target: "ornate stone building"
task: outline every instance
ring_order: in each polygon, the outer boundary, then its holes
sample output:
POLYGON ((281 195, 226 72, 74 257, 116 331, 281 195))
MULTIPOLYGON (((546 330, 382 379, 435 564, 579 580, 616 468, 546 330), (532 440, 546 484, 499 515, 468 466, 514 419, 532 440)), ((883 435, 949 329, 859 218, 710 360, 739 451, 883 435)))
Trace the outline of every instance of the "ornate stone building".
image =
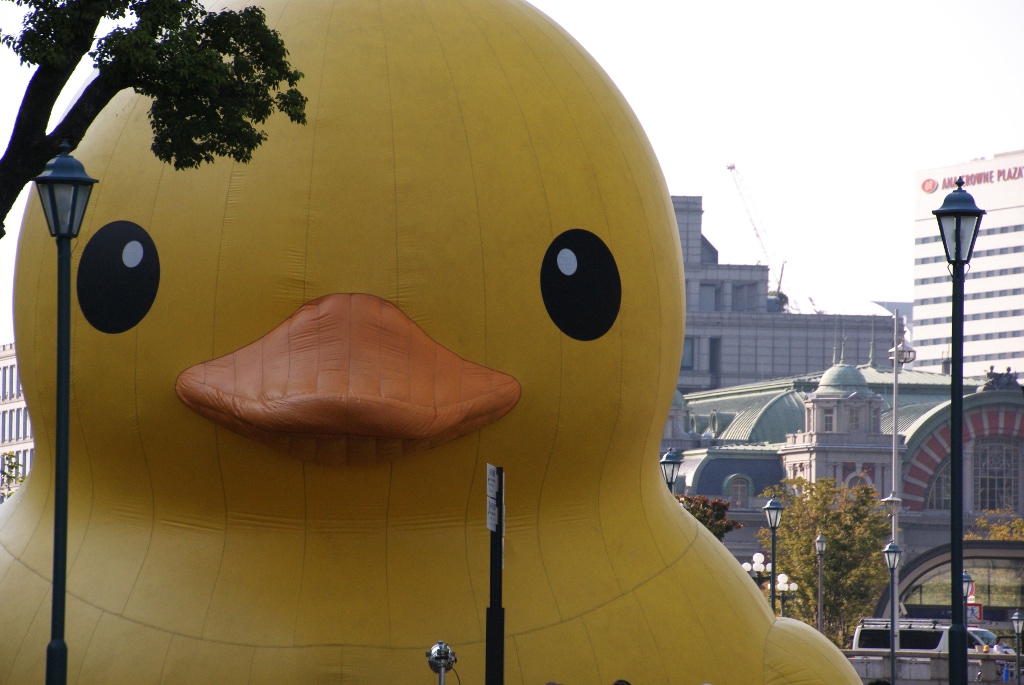
MULTIPOLYGON (((760 550, 753 533, 765 524, 760 493, 787 477, 832 478, 845 484, 870 483, 884 498, 892 491, 893 369, 871 362, 855 366, 841 361, 823 372, 680 396, 674 408, 678 422, 689 425, 692 448, 683 450, 683 463, 675 491, 729 499, 731 516, 749 525, 727 535, 723 542, 741 562, 760 550)), ((912 583, 901 587, 901 597, 911 615, 942 619, 948 612, 948 572, 949 516, 949 376, 905 369, 900 372, 897 438, 901 508, 900 521, 904 563, 914 570, 912 583)), ((991 369, 988 377, 965 383, 971 390, 964 398, 964 435, 965 531, 970 529, 978 515, 997 510, 1024 516, 1024 394, 1013 373, 997 374, 991 369)), ((975 543, 965 565, 977 581, 976 600, 985 607, 985 624, 1004 630, 1013 609, 1024 604, 1024 548, 1018 543, 1007 548, 975 543)))

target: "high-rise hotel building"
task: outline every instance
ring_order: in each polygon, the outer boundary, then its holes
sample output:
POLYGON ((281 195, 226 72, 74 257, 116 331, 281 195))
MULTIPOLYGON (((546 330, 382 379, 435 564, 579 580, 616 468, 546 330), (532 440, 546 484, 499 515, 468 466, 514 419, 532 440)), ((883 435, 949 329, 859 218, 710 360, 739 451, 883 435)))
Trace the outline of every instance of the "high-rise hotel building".
MULTIPOLYGON (((17 475, 25 475, 31 467, 34 448, 31 423, 28 413, 18 370, 14 343, 0 345, 0 454, 14 454, 17 461, 17 475)), ((0 500, 4 493, 0 492, 0 500)))
POLYGON ((955 180, 964 177, 964 189, 972 194, 979 208, 986 210, 975 245, 965 284, 964 322, 964 375, 981 377, 991 368, 1000 373, 1011 369, 1024 379, 1024 150, 946 167, 918 172, 915 191, 914 343, 917 353, 916 370, 948 372, 951 353, 951 317, 952 283, 933 210, 940 207, 945 196, 956 188, 955 180))

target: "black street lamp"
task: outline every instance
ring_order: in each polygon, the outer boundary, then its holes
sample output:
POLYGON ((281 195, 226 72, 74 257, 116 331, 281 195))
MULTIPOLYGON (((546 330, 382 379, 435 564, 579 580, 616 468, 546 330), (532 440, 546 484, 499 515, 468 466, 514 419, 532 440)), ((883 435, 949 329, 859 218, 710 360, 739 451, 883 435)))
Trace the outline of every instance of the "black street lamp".
POLYGON ((51 636, 46 655, 46 685, 63 685, 67 679, 67 647, 64 637, 66 590, 68 507, 68 468, 70 363, 71 238, 77 238, 93 185, 98 182, 86 174, 82 164, 69 155, 70 147, 66 141, 60 146, 61 154, 47 162, 42 174, 34 179, 51 235, 56 238, 58 259, 57 316, 57 363, 54 510, 54 539, 52 593, 51 636))
POLYGON ((765 556, 759 552, 752 555, 752 562, 743 562, 741 566, 754 580, 760 589, 761 585, 767 578, 771 571, 772 565, 771 561, 766 561, 765 556))
POLYGON ((788 597, 791 597, 798 589, 798 584, 795 582, 789 582, 789 578, 787 574, 782 573, 778 575, 779 581, 776 588, 779 590, 780 602, 780 615, 785 618, 785 605, 788 597))
POLYGON ((1022 631, 1024 633, 1024 616, 1019 608, 1011 615, 1010 620, 1015 638, 1015 669, 1017 685, 1021 685, 1020 659, 1022 631))
POLYGON ((969 598, 974 594, 974 582, 972 577, 965 569, 962 575, 962 591, 964 599, 963 603, 965 622, 965 626, 967 625, 968 605, 969 598))
POLYGON ((674 483, 676 482, 683 460, 679 452, 675 448, 671 448, 661 457, 660 464, 664 479, 669 490, 673 492, 674 483))
POLYGON ((823 560, 827 545, 827 541, 823 534, 819 533, 814 542, 817 556, 818 570, 817 621, 817 628, 820 634, 823 632, 823 560))
POLYGON ((777 567, 776 540, 777 530, 779 525, 783 506, 773 497, 764 505, 763 510, 766 516, 771 536, 771 554, 772 566, 770 586, 771 586, 771 605, 773 613, 776 611, 776 580, 775 576, 777 567))
POLYGON ((947 260, 950 266, 953 284, 951 324, 952 333, 950 383, 950 525, 951 553, 950 566, 952 618, 949 634, 949 685, 967 685, 967 641, 963 587, 954 581, 963 571, 963 348, 965 266, 969 263, 984 211, 978 208, 972 196, 963 189, 963 177, 956 180, 957 189, 946 195, 942 206, 933 212, 937 219, 947 260))
POLYGON ((890 685, 896 685, 896 653, 899 617, 898 600, 896 586, 896 575, 902 551, 895 542, 891 542, 882 550, 890 575, 890 685))

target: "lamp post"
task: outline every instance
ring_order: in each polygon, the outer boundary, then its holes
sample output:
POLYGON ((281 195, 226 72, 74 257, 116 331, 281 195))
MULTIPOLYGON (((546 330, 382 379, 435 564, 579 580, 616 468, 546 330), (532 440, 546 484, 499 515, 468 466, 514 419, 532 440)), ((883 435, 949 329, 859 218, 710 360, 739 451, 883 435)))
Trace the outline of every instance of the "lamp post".
MULTIPOLYGON (((904 502, 895 495, 898 491, 896 481, 899 466, 897 461, 896 442, 898 438, 898 432, 896 420, 896 405, 894 400, 893 407, 893 490, 891 495, 882 501, 889 513, 889 517, 892 524, 892 544, 897 546, 896 540, 899 535, 899 507, 904 502)), ((899 573, 893 573, 889 580, 892 587, 894 597, 899 597, 899 573)), ((899 630, 891 635, 894 649, 899 649, 899 630)), ((899 604, 896 603, 889 617, 894 617, 899 621, 899 604)), ((896 390, 894 384, 893 388, 894 398, 896 390)))
MULTIPOLYGON (((898 546, 899 534, 899 513, 902 501, 899 495, 901 491, 901 469, 899 457, 899 424, 898 420, 899 372, 902 365, 916 360, 916 351, 905 342, 900 335, 899 326, 900 322, 899 310, 894 310, 894 331, 893 336, 894 346, 889 352, 889 358, 893 364, 892 439, 891 494, 883 500, 891 519, 891 541, 898 546)), ((894 595, 899 596, 898 574, 892 580, 896 583, 894 595)), ((893 615, 899 618, 899 605, 896 604, 893 615)), ((896 636, 898 650, 899 635, 897 631, 896 636)))
POLYGON ((882 551, 890 576, 890 685, 896 685, 896 656, 899 618, 898 603, 898 597, 896 587, 896 577, 902 551, 895 542, 890 542, 882 551))
POLYGON ((978 208, 972 196, 963 189, 964 180, 961 176, 956 182, 957 188, 946 196, 941 207, 933 212, 937 219, 953 284, 951 324, 950 433, 950 526, 951 551, 950 568, 952 617, 949 635, 949 685, 967 685, 967 640, 962 588, 954 579, 963 573, 963 344, 965 266, 969 263, 984 211, 978 208))
POLYGON ((773 497, 764 505, 763 510, 766 516, 771 538, 771 558, 773 567, 771 573, 772 577, 770 582, 771 590, 771 605, 773 613, 776 611, 776 594, 775 569, 777 569, 776 540, 777 530, 779 525, 783 506, 773 497))
POLYGON ((57 242, 58 269, 57 294, 57 368, 54 501, 54 537, 51 620, 51 639, 47 647, 45 684, 62 685, 67 680, 67 647, 64 637, 66 586, 68 508, 68 466, 70 370, 71 239, 77 238, 93 186, 97 181, 86 174, 83 165, 69 155, 70 147, 65 141, 61 146, 61 153, 47 163, 42 174, 34 179, 51 235, 57 242))
POLYGON ((673 492, 674 483, 677 479, 683 461, 679 452, 675 448, 671 448, 661 457, 660 464, 665 482, 670 492, 673 492))
POLYGON ((817 628, 819 633, 823 633, 823 561, 827 543, 826 539, 820 532, 814 541, 817 558, 818 579, 817 598, 817 628))
POLYGON ((798 584, 795 582, 790 583, 787 574, 781 573, 778 577, 777 589, 779 590, 780 598, 780 613, 783 618, 785 615, 785 605, 787 597, 787 593, 795 593, 798 588, 798 584))
POLYGON ((1015 669, 1017 685, 1021 685, 1020 659, 1021 643, 1022 632, 1024 632, 1024 616, 1019 608, 1012 614, 1010 619, 1015 638, 1015 669))

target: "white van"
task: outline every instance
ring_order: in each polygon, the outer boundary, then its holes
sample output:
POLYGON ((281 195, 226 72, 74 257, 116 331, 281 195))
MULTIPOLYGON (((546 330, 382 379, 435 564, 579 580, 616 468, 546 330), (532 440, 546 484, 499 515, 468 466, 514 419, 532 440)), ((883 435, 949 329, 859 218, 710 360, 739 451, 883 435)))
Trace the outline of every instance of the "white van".
MULTIPOLYGON (((948 634, 950 626, 934 620, 914 619, 901 619, 899 623, 899 651, 909 650, 944 653, 948 651, 948 634)), ((888 651, 890 647, 890 619, 879 619, 867 618, 862 619, 855 630, 852 645, 853 650, 871 650, 888 651)), ((976 629, 968 628, 968 651, 982 651, 987 643, 982 637, 974 633, 976 629)))

